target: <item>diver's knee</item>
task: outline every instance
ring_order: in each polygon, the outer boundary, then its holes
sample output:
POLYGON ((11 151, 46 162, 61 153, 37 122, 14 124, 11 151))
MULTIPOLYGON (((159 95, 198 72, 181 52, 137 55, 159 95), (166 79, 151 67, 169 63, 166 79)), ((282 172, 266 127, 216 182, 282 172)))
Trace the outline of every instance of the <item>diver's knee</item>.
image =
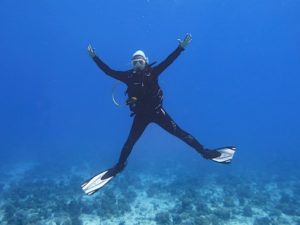
POLYGON ((194 137, 193 136, 189 134, 185 134, 183 137, 183 139, 185 142, 190 144, 194 142, 194 137))
POLYGON ((178 127, 176 123, 172 120, 171 119, 171 124, 173 132, 176 133, 178 131, 178 127))

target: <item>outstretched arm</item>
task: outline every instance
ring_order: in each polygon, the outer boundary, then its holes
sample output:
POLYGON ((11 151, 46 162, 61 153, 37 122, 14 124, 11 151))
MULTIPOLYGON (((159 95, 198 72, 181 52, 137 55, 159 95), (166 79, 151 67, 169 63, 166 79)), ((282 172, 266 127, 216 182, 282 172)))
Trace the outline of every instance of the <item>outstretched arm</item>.
POLYGON ((154 68, 157 70, 157 75, 158 75, 162 72, 171 64, 175 61, 175 60, 185 48, 190 42, 191 42, 192 38, 191 34, 188 33, 183 40, 178 39, 179 43, 179 46, 164 60, 158 65, 154 68))
POLYGON ((112 69, 101 60, 96 54, 95 49, 91 46, 93 45, 89 44, 87 50, 89 55, 103 72, 108 75, 114 78, 122 81, 125 78, 124 73, 126 72, 118 71, 112 69))

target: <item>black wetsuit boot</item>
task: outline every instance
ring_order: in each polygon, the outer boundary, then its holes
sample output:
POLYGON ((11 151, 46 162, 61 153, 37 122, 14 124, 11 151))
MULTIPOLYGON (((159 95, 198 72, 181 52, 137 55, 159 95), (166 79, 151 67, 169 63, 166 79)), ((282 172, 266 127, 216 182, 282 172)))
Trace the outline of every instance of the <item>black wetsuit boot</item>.
POLYGON ((106 179, 110 177, 114 176, 118 173, 120 172, 125 168, 126 164, 122 164, 118 163, 113 167, 111 168, 106 172, 102 178, 102 179, 106 179))

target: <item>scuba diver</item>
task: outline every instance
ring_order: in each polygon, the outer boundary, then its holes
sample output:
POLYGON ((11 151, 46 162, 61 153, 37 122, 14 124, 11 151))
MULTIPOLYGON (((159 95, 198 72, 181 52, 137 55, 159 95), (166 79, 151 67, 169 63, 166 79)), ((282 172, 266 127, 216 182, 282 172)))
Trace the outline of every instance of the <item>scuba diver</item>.
POLYGON ((112 69, 107 65, 97 56, 94 48, 90 44, 87 48, 89 55, 101 70, 106 74, 122 82, 128 87, 126 92, 128 96, 126 103, 132 112, 133 120, 132 126, 128 137, 123 147, 117 164, 111 168, 100 173, 85 182, 81 187, 86 194, 91 195, 101 188, 117 174, 124 169, 127 160, 135 144, 141 136, 146 128, 151 123, 155 123, 171 134, 177 137, 196 150, 202 156, 206 159, 221 163, 230 163, 235 152, 236 148, 232 146, 211 150, 205 148, 190 134, 179 127, 167 112, 163 106, 163 92, 160 87, 158 81, 160 74, 184 51, 186 47, 192 40, 191 34, 187 34, 183 40, 178 39, 179 43, 178 47, 165 59, 159 64, 154 66, 154 63, 150 64, 148 59, 143 51, 139 50, 132 55, 131 61, 133 68, 126 71, 117 71, 112 69))

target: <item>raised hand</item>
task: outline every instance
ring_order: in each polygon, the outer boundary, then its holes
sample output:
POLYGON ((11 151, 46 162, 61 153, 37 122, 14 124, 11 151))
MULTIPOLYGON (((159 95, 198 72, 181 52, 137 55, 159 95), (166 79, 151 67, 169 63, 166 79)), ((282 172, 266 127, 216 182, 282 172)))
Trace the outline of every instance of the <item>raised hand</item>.
POLYGON ((185 40, 178 39, 179 43, 179 45, 183 48, 185 48, 192 40, 192 35, 189 33, 187 33, 184 39, 185 40))
POLYGON ((91 44, 89 44, 87 50, 90 57, 93 58, 96 56, 96 52, 94 48, 93 48, 91 44))

